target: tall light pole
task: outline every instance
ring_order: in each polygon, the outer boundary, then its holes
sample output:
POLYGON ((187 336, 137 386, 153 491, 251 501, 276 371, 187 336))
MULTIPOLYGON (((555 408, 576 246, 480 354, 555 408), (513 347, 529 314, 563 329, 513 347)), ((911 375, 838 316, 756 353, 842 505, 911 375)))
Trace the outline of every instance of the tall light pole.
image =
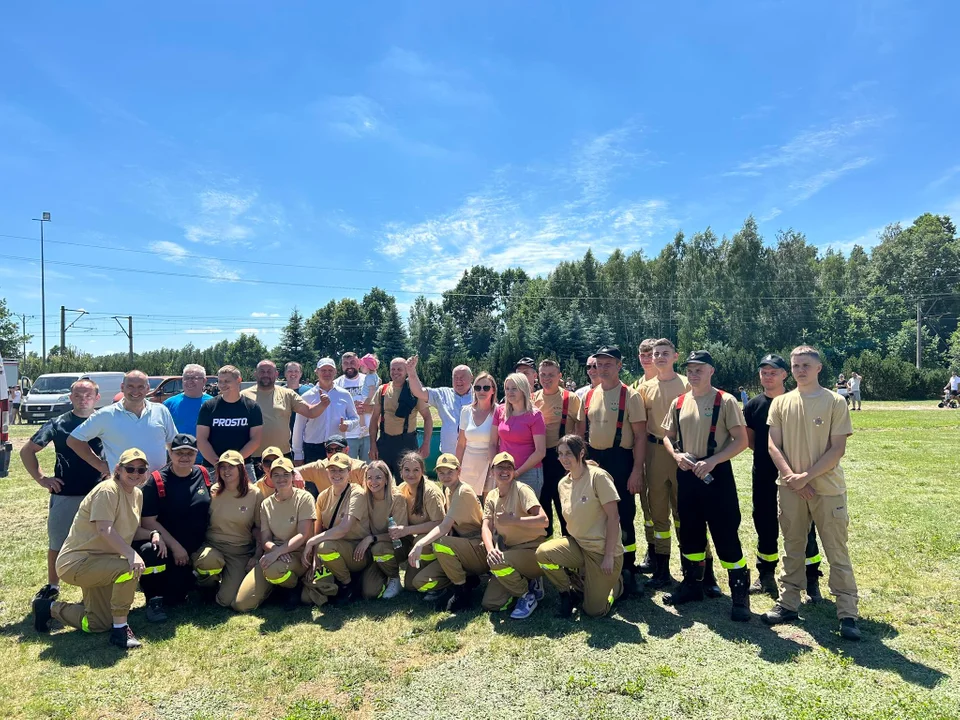
POLYGON ((42 212, 41 218, 31 219, 40 223, 41 259, 41 291, 42 313, 41 317, 42 323, 42 366, 45 370, 47 361, 46 350, 46 338, 45 329, 46 325, 45 304, 45 274, 44 251, 44 223, 52 221, 50 212, 42 212))

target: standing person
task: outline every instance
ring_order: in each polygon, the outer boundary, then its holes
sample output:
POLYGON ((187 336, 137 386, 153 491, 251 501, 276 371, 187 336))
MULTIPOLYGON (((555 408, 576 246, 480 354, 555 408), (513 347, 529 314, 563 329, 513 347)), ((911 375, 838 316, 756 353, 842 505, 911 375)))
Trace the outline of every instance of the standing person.
POLYGON ((460 421, 463 409, 473 403, 473 394, 472 389, 473 371, 467 365, 457 365, 452 372, 452 387, 425 388, 417 374, 418 357, 415 355, 407 360, 407 369, 411 392, 420 400, 437 409, 441 420, 440 447, 441 453, 455 453, 459 437, 460 421))
MULTIPOLYGON (((665 432, 661 425, 663 419, 672 409, 677 398, 689 391, 690 386, 685 377, 674 370, 678 357, 675 345, 668 338, 661 338, 653 341, 652 357, 658 376, 642 386, 640 392, 648 419, 645 476, 645 502, 649 519, 645 516, 645 532, 647 543, 647 555, 640 567, 641 572, 651 572, 653 576, 647 584, 652 588, 665 588, 674 581, 670 573, 671 540, 674 529, 679 529, 677 465, 664 443, 665 432)), ((711 595, 716 585, 713 575, 712 558, 708 559, 706 566, 705 585, 711 595)))
POLYGON ((581 417, 581 402, 577 395, 565 388, 561 390, 562 375, 559 363, 550 359, 542 360, 539 367, 539 376, 542 389, 534 393, 533 405, 542 414, 545 426, 546 453, 543 462, 543 471, 544 483, 540 499, 548 521, 545 537, 550 538, 553 534, 553 511, 555 510, 562 536, 566 534, 565 524, 557 490, 560 481, 566 473, 557 456, 557 447, 560 438, 577 428, 581 417))
POLYGON ((351 458, 358 459, 365 463, 369 461, 369 453, 370 441, 369 435, 370 407, 367 402, 370 394, 365 383, 368 378, 373 379, 376 384, 376 375, 368 375, 360 372, 360 361, 355 352, 345 352, 341 357, 341 364, 342 374, 333 381, 338 387, 346 391, 351 395, 360 422, 344 434, 348 441, 348 453, 351 458))
POLYGON ((749 396, 747 392, 743 386, 740 386, 738 390, 740 402, 742 407, 745 407, 749 400, 749 396))
MULTIPOLYGON (((70 433, 92 414, 99 397, 99 388, 93 380, 83 379, 72 383, 70 390, 70 399, 73 409, 44 424, 20 450, 20 458, 28 474, 42 487, 50 493, 47 524, 48 540, 47 563, 48 582, 35 596, 55 600, 59 594, 59 580, 56 570, 57 557, 69 533, 75 516, 83 500, 102 478, 99 470, 81 459, 66 443, 70 433), (55 453, 54 475, 48 477, 40 467, 38 455, 52 441, 54 445, 55 453)), ((91 452, 99 458, 103 450, 99 438, 89 442, 91 452)))
MULTIPOLYGON (((787 392, 784 385, 788 372, 788 363, 780 356, 773 353, 763 356, 758 370, 760 382, 763 392, 750 400, 744 409, 744 416, 747 427, 748 443, 753 452, 752 477, 752 501, 754 526, 758 536, 757 555, 758 577, 749 590, 752 594, 766 593, 776 597, 778 593, 775 572, 779 558, 778 547, 779 530, 778 513, 778 471, 769 453, 768 446, 769 427, 767 423, 769 410, 773 400, 787 392)), ((815 526, 811 525, 807 539, 806 554, 806 564, 807 593, 812 603, 822 599, 819 586, 821 556, 817 544, 815 526)))
POLYGON ((805 548, 811 520, 816 523, 830 567, 829 586, 835 597, 841 637, 859 641, 857 587, 847 546, 849 518, 845 480, 840 461, 845 452, 847 439, 853 432, 848 409, 840 397, 819 385, 818 377, 822 364, 819 352, 811 346, 801 345, 791 352, 791 370, 798 388, 773 399, 768 416, 770 455, 779 471, 779 520, 784 539, 783 565, 780 577, 780 595, 776 605, 762 617, 770 625, 796 620, 805 576, 805 548))
POLYGON ((307 491, 293 486, 294 467, 291 461, 285 457, 277 460, 267 471, 276 491, 264 500, 261 506, 261 546, 264 554, 243 579, 233 607, 237 612, 247 612, 257 608, 267 599, 276 587, 285 592, 284 604, 288 610, 296 609, 300 603, 300 593, 297 589, 300 579, 308 570, 303 557, 304 545, 312 533, 316 513, 313 499, 307 491))
MULTIPOLYGON (((426 469, 424 460, 418 453, 409 452, 401 458, 401 481, 398 491, 407 503, 407 524, 399 524, 389 531, 391 540, 403 540, 408 554, 410 546, 439 525, 447 511, 443 491, 438 484, 426 478, 426 469)), ((404 576, 404 589, 411 591, 415 589, 413 583, 417 571, 407 564, 404 576)), ((437 559, 431 545, 421 552, 420 559, 425 565, 437 559)))
POLYGON ((613 478, 602 468, 586 461, 587 446, 579 435, 565 435, 558 444, 558 456, 568 474, 560 482, 559 493, 569 533, 566 537, 545 541, 536 551, 537 562, 547 578, 560 593, 559 617, 567 619, 580 606, 584 614, 594 617, 602 617, 610 611, 614 602, 624 592, 622 572, 624 549, 621 541, 620 518, 618 508, 620 499, 613 478))
POLYGON ((127 616, 135 598, 137 582, 144 571, 144 561, 132 547, 140 527, 142 495, 139 485, 148 468, 146 454, 136 448, 130 448, 120 455, 112 477, 99 483, 82 501, 57 561, 57 573, 64 581, 82 588, 82 603, 64 603, 45 596, 33 599, 34 622, 37 632, 48 633, 50 620, 54 619, 85 632, 110 632, 109 643, 123 649, 139 648, 141 644, 127 624, 127 616))
POLYGON ((535 391, 540 389, 538 381, 537 366, 536 362, 533 358, 527 357, 523 357, 516 362, 514 372, 522 374, 527 380, 530 388, 531 394, 535 391))
POLYGON ((416 541, 408 556, 408 564, 417 570, 412 586, 421 593, 437 592, 437 608, 453 612, 470 607, 472 590, 479 585, 479 576, 488 570, 481 532, 483 516, 479 501, 471 487, 460 480, 459 462, 453 454, 442 454, 436 464, 438 478, 444 489, 447 511, 439 524, 416 541), (435 554, 436 560, 420 567, 425 554, 435 554))
POLYGON ((649 338, 643 340, 638 347, 638 359, 643 371, 643 376, 634 382, 633 389, 639 390, 643 383, 655 380, 658 376, 658 372, 653 358, 653 354, 656 340, 649 338))
POLYGON ((216 590, 216 603, 223 607, 234 607, 243 578, 255 567, 263 553, 258 541, 263 497, 244 471, 244 460, 238 452, 229 450, 220 457, 216 466, 215 482, 210 490, 210 518, 204 541, 200 548, 190 556, 198 586, 216 590))
POLYGON ((636 566, 636 495, 644 493, 647 417, 642 398, 639 393, 621 382, 622 356, 618 346, 601 347, 594 355, 600 384, 588 392, 584 401, 583 415, 578 432, 587 444, 589 457, 612 477, 619 497, 618 508, 624 553, 622 568, 626 592, 642 593, 643 584, 636 566))
POLYGON ((354 560, 362 560, 369 551, 371 561, 363 571, 362 592, 364 598, 392 599, 401 592, 400 565, 406 554, 402 540, 398 547, 394 547, 395 540, 391 537, 390 529, 399 526, 406 526, 408 522, 406 500, 399 492, 388 467, 383 461, 376 461, 367 468, 365 480, 365 491, 367 502, 368 534, 354 549, 354 560))
POLYGON ((862 410, 861 401, 861 386, 862 376, 854 370, 847 382, 848 394, 853 406, 852 410, 858 411, 862 410))
POLYGON ((150 533, 150 541, 140 546, 139 553, 148 568, 139 584, 147 601, 147 619, 151 622, 164 622, 167 617, 164 605, 176 605, 185 602, 187 593, 195 585, 191 557, 202 546, 209 523, 211 478, 206 468, 196 465, 197 449, 195 437, 179 433, 173 440, 170 463, 161 469, 152 472, 143 486, 143 509, 140 526, 150 533))
MULTIPOLYGON (((314 386, 302 382, 303 374, 303 367, 299 362, 291 361, 284 364, 284 378, 286 382, 286 387, 296 392, 302 397, 314 386)), ((290 420, 290 432, 293 433, 294 427, 295 415, 291 415, 290 420)))
POLYGON ((732 598, 731 620, 742 622, 750 620, 749 588, 750 575, 738 536, 740 513, 735 481, 730 460, 747 448, 747 436, 743 414, 735 398, 713 387, 711 383, 715 368, 711 354, 706 351, 692 351, 684 363, 691 390, 680 397, 663 420, 664 444, 678 466, 677 478, 680 525, 679 531, 684 579, 678 589, 664 599, 666 603, 674 605, 703 600, 708 526, 721 565, 727 569, 732 598))
POLYGON ((851 400, 844 373, 840 373, 836 383, 836 393, 843 397, 849 409, 851 400))
POLYGON ((960 376, 955 369, 951 375, 947 383, 944 387, 944 391, 949 393, 952 398, 960 395, 960 376))
POLYGON ((546 453, 546 431, 543 415, 533 407, 530 387, 524 374, 514 373, 507 377, 504 383, 506 401, 494 408, 489 451, 491 458, 499 452, 508 452, 517 462, 517 480, 530 486, 539 499, 543 486, 543 474, 542 461, 546 453))
POLYGON ((13 411, 13 424, 21 424, 20 409, 22 402, 22 392, 19 383, 12 388, 10 388, 10 398, 13 411))
POLYGON ((482 608, 492 612, 504 610, 516 600, 511 619, 525 619, 531 615, 544 595, 542 572, 537 562, 536 551, 546 537, 545 527, 549 521, 538 499, 527 485, 515 482, 515 464, 511 454, 504 452, 494 457, 493 468, 496 483, 485 499, 481 535, 488 565, 492 576, 483 595, 482 608))
POLYGON ((371 460, 380 459, 387 463, 393 474, 399 475, 398 460, 406 451, 416 450, 425 458, 429 457, 433 426, 432 416, 426 403, 418 401, 411 391, 407 376, 406 359, 394 358, 390 364, 390 382, 380 386, 374 395, 369 430, 371 440, 370 455, 371 460), (416 429, 416 411, 422 417, 424 424, 424 436, 418 449, 416 429))
POLYGON ((369 517, 367 500, 364 488, 349 481, 350 458, 344 454, 336 454, 327 463, 331 486, 320 493, 316 503, 314 528, 304 547, 304 562, 315 569, 312 577, 305 583, 303 599, 320 606, 334 598, 338 601, 357 599, 361 594, 362 582, 359 574, 365 569, 370 560, 366 552, 357 554, 358 545, 369 533, 369 517))
POLYGON ((599 378, 597 372, 596 357, 592 355, 587 359, 586 366, 586 372, 589 381, 587 385, 583 386, 576 390, 577 397, 583 402, 589 390, 599 385, 599 378))
POLYGON ((459 424, 459 435, 455 455, 461 463, 461 480, 471 486, 478 497, 482 497, 484 491, 487 487, 490 462, 491 431, 493 422, 493 413, 497 403, 497 383, 491 375, 484 371, 474 380, 472 405, 463 408, 459 424))
POLYGON ((148 378, 142 371, 133 370, 125 374, 121 386, 123 396, 121 400, 98 410, 72 431, 66 443, 80 457, 105 476, 109 475, 123 451, 131 447, 138 447, 147 455, 150 470, 162 468, 167 463, 167 449, 177 432, 170 412, 163 404, 146 401, 146 395, 149 390, 148 378), (93 452, 88 443, 95 438, 101 439, 106 460, 102 459, 93 452))
POLYGON ((330 437, 356 429, 360 423, 353 399, 349 392, 335 385, 334 380, 336 365, 332 358, 323 358, 318 361, 316 371, 318 383, 302 394, 304 401, 311 404, 318 403, 326 406, 323 414, 314 419, 308 419, 302 415, 296 415, 293 431, 293 448, 295 465, 326 459, 325 444, 330 437))
MULTIPOLYGON (((203 366, 196 364, 187 364, 182 370, 182 380, 183 392, 167 399, 163 403, 171 413, 178 433, 182 433, 196 436, 198 415, 202 404, 213 397, 204 391, 206 380, 206 371, 203 366)), ((203 463, 203 455, 199 452, 197 463, 203 463)))
POLYGON ((317 418, 326 410, 328 403, 321 402, 311 406, 294 390, 276 385, 278 374, 276 366, 271 360, 261 360, 256 369, 257 386, 249 388, 241 392, 241 396, 254 400, 261 410, 263 423, 260 447, 252 458, 257 479, 263 476, 261 461, 262 450, 271 446, 280 448, 286 458, 292 459, 290 424, 292 414, 296 413, 310 419, 317 418))
MULTIPOLYGON (((218 458, 229 450, 237 451, 244 459, 245 469, 252 483, 256 478, 252 457, 261 448, 263 418, 261 410, 254 400, 240 394, 241 372, 231 364, 220 368, 218 372, 219 395, 202 404, 197 420, 197 442, 200 453, 207 453, 208 458, 218 458)), ((205 463, 210 470, 212 465, 205 463)))

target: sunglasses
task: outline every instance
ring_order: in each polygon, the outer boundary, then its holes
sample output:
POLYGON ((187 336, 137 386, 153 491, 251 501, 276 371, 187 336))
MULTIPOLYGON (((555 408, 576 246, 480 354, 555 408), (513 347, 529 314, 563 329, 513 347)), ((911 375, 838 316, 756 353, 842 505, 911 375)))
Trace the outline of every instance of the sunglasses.
POLYGON ((483 385, 477 384, 472 388, 476 391, 480 391, 487 392, 492 390, 492 385, 483 385))
POLYGON ((327 455, 335 454, 343 451, 345 449, 341 446, 329 446, 325 449, 327 455))
POLYGON ((597 369, 597 365, 595 364, 589 364, 585 367, 587 367, 587 370, 593 369, 597 369))
POLYGON ((130 474, 135 474, 142 475, 147 472, 147 468, 138 466, 123 466, 124 471, 130 474))

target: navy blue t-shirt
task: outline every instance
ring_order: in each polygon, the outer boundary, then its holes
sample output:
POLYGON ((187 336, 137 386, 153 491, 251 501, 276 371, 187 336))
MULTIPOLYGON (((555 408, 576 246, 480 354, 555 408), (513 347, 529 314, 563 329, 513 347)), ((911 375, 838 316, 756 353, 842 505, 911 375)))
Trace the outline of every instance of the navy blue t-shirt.
MULTIPOLYGON (((74 450, 67 445, 67 439, 73 430, 86 420, 69 411, 45 423, 33 436, 30 441, 42 448, 53 442, 56 454, 55 476, 64 482, 58 494, 66 496, 85 496, 100 482, 101 476, 99 471, 77 455, 74 450)), ((98 437, 87 443, 97 456, 103 457, 102 443, 98 437)))

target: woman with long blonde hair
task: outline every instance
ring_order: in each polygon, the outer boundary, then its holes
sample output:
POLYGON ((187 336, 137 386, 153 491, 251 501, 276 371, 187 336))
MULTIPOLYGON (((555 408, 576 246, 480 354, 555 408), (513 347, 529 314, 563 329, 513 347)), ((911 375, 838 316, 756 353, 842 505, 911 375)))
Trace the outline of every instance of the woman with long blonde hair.
POLYGON ((354 551, 354 561, 361 562, 369 549, 373 559, 363 572, 363 597, 389 599, 396 597, 401 589, 399 570, 401 560, 406 557, 406 550, 401 542, 396 548, 389 532, 392 526, 407 525, 407 502, 397 489, 389 467, 384 461, 374 460, 366 468, 365 485, 368 508, 368 535, 358 543, 354 551))
POLYGON ((505 401, 494 409, 488 453, 490 462, 498 452, 507 452, 514 458, 516 465, 516 481, 529 485, 539 499, 543 484, 542 461, 546 454, 546 428, 542 414, 533 407, 529 382, 524 374, 512 373, 504 381, 505 401))

